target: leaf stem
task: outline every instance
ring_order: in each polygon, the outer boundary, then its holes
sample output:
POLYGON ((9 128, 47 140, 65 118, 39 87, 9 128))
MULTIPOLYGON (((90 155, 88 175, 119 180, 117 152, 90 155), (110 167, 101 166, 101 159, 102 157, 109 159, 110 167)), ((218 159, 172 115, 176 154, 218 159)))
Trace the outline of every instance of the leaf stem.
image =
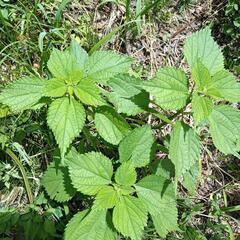
POLYGON ((23 178, 27 194, 29 201, 30 205, 31 204, 33 203, 33 196, 31 190, 31 189, 27 176, 26 172, 23 165, 16 155, 8 148, 7 148, 6 152, 12 159, 19 168, 23 178))
POLYGON ((168 124, 171 124, 172 126, 173 123, 167 116, 153 109, 148 109, 148 112, 152 114, 163 121, 168 124))

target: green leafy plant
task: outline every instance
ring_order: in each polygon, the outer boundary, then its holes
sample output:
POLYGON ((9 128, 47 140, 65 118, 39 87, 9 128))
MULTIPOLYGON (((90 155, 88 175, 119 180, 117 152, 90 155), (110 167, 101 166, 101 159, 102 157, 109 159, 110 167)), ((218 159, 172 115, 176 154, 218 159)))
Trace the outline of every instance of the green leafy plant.
POLYGON ((47 121, 49 126, 53 132, 60 149, 63 157, 67 150, 73 140, 81 131, 84 125, 86 115, 83 104, 94 106, 104 105, 105 101, 101 97, 99 89, 95 83, 104 83, 110 78, 119 73, 126 72, 133 61, 128 57, 122 56, 112 52, 102 51, 96 52, 90 56, 73 40, 70 49, 63 52, 56 49, 54 49, 48 62, 48 67, 53 77, 49 80, 45 80, 37 77, 25 77, 14 82, 6 87, 2 92, 0 101, 5 105, 8 105, 12 111, 21 111, 27 109, 38 108, 48 101, 44 97, 50 98, 50 103, 47 116, 47 121))
MULTIPOLYGON (((190 69, 191 75, 186 74, 183 70, 171 66, 160 68, 154 77, 145 81, 131 75, 129 70, 132 63, 132 58, 109 51, 95 51, 90 55, 73 39, 70 48, 64 51, 54 49, 48 62, 50 80, 37 77, 25 77, 6 86, 0 95, 0 101, 4 109, 8 106, 11 115, 27 110, 38 111, 39 108, 47 109, 47 124, 52 131, 57 143, 53 158, 42 178, 42 184, 50 199, 66 206, 67 202, 86 195, 89 203, 75 214, 66 226, 64 235, 66 240, 77 239, 117 239, 119 234, 132 239, 142 239, 146 225, 152 224, 160 237, 166 237, 169 232, 179 231, 177 202, 178 196, 178 185, 181 184, 191 195, 195 194, 201 169, 201 155, 203 140, 207 136, 201 133, 209 127, 209 132, 215 147, 224 154, 231 154, 239 158, 240 144, 240 112, 230 104, 240 101, 240 86, 233 74, 224 68, 222 52, 211 36, 211 32, 208 27, 189 36, 184 46, 184 55, 190 69), (168 123, 171 129, 171 134, 162 134, 160 140, 154 138, 153 129, 160 129, 168 123), (160 120, 159 125, 152 126, 144 121, 151 114, 160 120), (153 161, 156 151, 162 152, 167 156, 161 161, 153 161), (190 125, 185 119, 185 114, 194 120, 190 125), (139 112, 145 117, 139 119, 139 112)), ((187 232, 192 232, 191 228, 184 226, 187 232)))
MULTIPOLYGON (((91 152, 84 154, 79 154, 75 151, 71 152, 67 158, 67 164, 73 185, 76 189, 84 194, 95 196, 95 200, 91 210, 85 210, 76 214, 71 220, 67 226, 65 233, 65 239, 95 239, 97 234, 99 239, 116 239, 116 232, 114 228, 119 232, 125 236, 134 239, 141 239, 144 226, 147 226, 148 213, 151 215, 154 225, 160 236, 165 237, 169 231, 177 229, 177 212, 174 185, 170 180, 158 175, 152 174, 143 178, 137 182, 137 176, 136 167, 143 167, 150 163, 150 150, 154 141, 150 126, 145 126, 134 129, 128 136, 124 138, 119 147, 119 160, 121 164, 117 169, 114 176, 114 180, 112 180, 113 174, 113 167, 110 159, 98 152, 91 152), (89 235, 89 227, 93 230, 89 235), (113 209, 111 214, 110 210, 106 209, 113 209)), ((45 180, 47 187, 49 184, 45 180)))

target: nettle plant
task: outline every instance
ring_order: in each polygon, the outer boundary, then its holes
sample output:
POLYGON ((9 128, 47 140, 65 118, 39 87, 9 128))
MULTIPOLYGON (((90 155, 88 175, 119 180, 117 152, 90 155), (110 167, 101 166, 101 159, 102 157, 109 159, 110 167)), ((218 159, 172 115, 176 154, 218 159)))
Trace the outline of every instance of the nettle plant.
POLYGON ((231 72, 224 69, 224 60, 220 49, 213 39, 209 27, 187 37, 184 47, 184 55, 191 72, 191 77, 182 70, 174 67, 162 67, 153 78, 145 81, 130 74, 131 58, 109 51, 97 51, 89 56, 74 39, 71 43, 70 48, 64 51, 54 49, 48 62, 48 68, 54 78, 47 80, 36 77, 25 77, 6 86, 0 96, 0 102, 14 113, 29 109, 36 109, 48 105, 47 122, 54 135, 60 151, 55 154, 42 179, 42 184, 51 199, 60 202, 66 202, 73 198, 77 191, 89 197, 90 207, 77 213, 66 226, 65 240, 80 239, 117 239, 119 234, 132 239, 142 239, 144 227, 151 221, 160 237, 165 237, 169 232, 178 230, 177 191, 178 184, 183 185, 191 195, 195 193, 200 169, 200 159, 202 144, 208 126, 214 144, 223 154, 232 154, 239 158, 240 142, 240 112, 229 103, 240 101, 240 85, 231 72), (118 151, 111 159, 100 152, 78 152, 73 146, 74 139, 80 136, 83 128, 88 128, 88 134, 98 134, 107 149, 118 145, 118 151), (162 121, 157 128, 161 130, 163 124, 170 124, 172 129, 170 139, 166 136, 156 142, 153 136, 153 126, 133 117, 142 112, 145 119, 150 113, 162 121), (168 157, 160 161, 152 161, 157 150, 163 151, 168 157), (193 127, 185 122, 183 115, 193 116, 194 123, 193 127), (162 113, 168 110, 176 111, 168 117, 162 113), (150 101, 154 106, 154 108, 149 108, 150 101), (184 111, 190 107, 191 111, 184 111), (151 95, 154 100, 150 100, 151 95))

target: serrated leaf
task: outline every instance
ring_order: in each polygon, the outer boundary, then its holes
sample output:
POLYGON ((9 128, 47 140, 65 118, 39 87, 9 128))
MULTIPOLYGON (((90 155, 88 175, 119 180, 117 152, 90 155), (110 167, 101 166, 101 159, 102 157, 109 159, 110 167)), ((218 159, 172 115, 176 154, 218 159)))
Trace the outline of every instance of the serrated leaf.
POLYGON ((192 70, 192 77, 195 82, 197 86, 200 90, 203 90, 206 85, 211 81, 211 76, 209 70, 202 64, 200 60, 197 60, 195 64, 193 65, 192 70))
POLYGON ((207 84, 206 88, 207 88, 206 94, 218 99, 224 99, 233 102, 239 102, 240 100, 240 83, 236 81, 236 80, 233 74, 226 70, 223 70, 218 72, 212 77, 211 81, 207 84))
POLYGON ((127 74, 119 74, 112 78, 108 81, 108 85, 112 88, 113 92, 114 92, 120 96, 125 98, 129 98, 134 96, 140 93, 141 92, 141 88, 139 87, 143 82, 142 80, 133 76, 131 76, 127 74))
POLYGON ((117 236, 113 229, 112 231, 111 225, 108 222, 109 217, 107 215, 107 211, 103 209, 101 210, 93 210, 89 212, 86 210, 78 213, 74 215, 74 216, 67 225, 66 229, 65 230, 65 240, 104 240, 117 240, 117 236))
POLYGON ((11 83, 4 88, 0 95, 0 103, 4 104, 10 107, 12 111, 20 111, 31 108, 32 106, 38 102, 43 95, 44 89, 45 81, 36 77, 23 77, 25 78, 18 79, 18 80, 11 83))
POLYGON ((173 177, 174 177, 175 169, 173 164, 170 159, 166 158, 159 160, 155 165, 154 167, 153 165, 154 173, 155 175, 163 177, 167 179, 169 179, 173 177))
POLYGON ((113 223, 116 229, 122 234, 127 237, 131 237, 131 239, 136 240, 141 240, 142 235, 144 227, 147 223, 147 211, 142 201, 135 197, 131 196, 122 196, 113 211, 113 223))
POLYGON ((107 94, 109 101, 113 103, 116 108, 118 113, 124 113, 130 116, 131 115, 135 115, 139 113, 144 112, 148 108, 149 102, 149 94, 140 88, 143 82, 141 79, 131 76, 127 74, 120 74, 122 75, 117 75, 108 81, 108 85, 111 87, 113 92, 107 94))
POLYGON ((160 214, 163 210, 165 207, 165 212, 169 205, 174 206, 176 205, 175 200, 175 192, 173 184, 170 181, 163 177, 154 175, 149 175, 140 180, 139 182, 135 184, 135 186, 138 196, 144 203, 145 204, 148 211, 151 215, 156 215, 160 214))
POLYGON ((75 58, 79 67, 83 69, 88 58, 88 54, 80 45, 75 39, 72 39, 70 47, 70 51, 71 55, 73 55, 75 58))
POLYGON ((168 67, 159 69, 156 75, 153 79, 144 82, 143 87, 148 92, 155 97, 156 103, 164 109, 175 110, 179 109, 185 106, 188 98, 188 82, 187 78, 185 74, 182 70, 171 67, 168 67))
POLYGON ((82 129, 85 121, 86 116, 85 115, 85 111, 82 105, 73 98, 71 97, 63 97, 53 101, 48 109, 47 120, 49 126, 53 132, 54 135, 60 148, 62 157, 63 157, 74 138, 78 136, 82 129))
POLYGON ((222 152, 225 154, 232 154, 239 158, 240 158, 240 156, 238 152, 240 151, 240 111, 230 106, 223 105, 221 106, 215 106, 211 114, 208 119, 209 119, 210 127, 210 131, 213 141, 214 145, 222 152))
POLYGON ((124 113, 128 115, 129 116, 134 116, 140 113, 147 111, 149 104, 149 93, 148 93, 145 91, 141 91, 140 93, 132 97, 128 98, 122 97, 119 95, 113 92, 108 94, 107 96, 109 100, 115 107, 118 113, 124 113))
POLYGON ((100 83, 105 83, 112 77, 118 74, 119 73, 126 73, 129 69, 132 63, 132 59, 127 56, 121 55, 114 52, 106 51, 97 51, 92 54, 88 59, 85 66, 86 75, 92 78, 96 81, 100 83))
POLYGON ((0 118, 3 118, 9 115, 10 114, 10 110, 8 106, 0 104, 0 118))
POLYGON ((154 140, 152 133, 150 125, 146 125, 135 129, 125 137, 121 143, 120 142, 119 148, 120 162, 127 162, 127 161, 131 162, 134 167, 141 167, 147 165, 150 161, 151 148, 153 144, 154 140))
POLYGON ((137 174, 135 170, 135 169, 131 163, 132 162, 123 162, 118 168, 115 174, 115 179, 116 183, 122 185, 127 186, 131 186, 136 182, 137 174))
POLYGON ((74 187, 81 192, 88 195, 95 195, 102 187, 111 183, 111 179, 113 172, 111 161, 106 157, 102 154, 97 152, 90 152, 85 154, 74 154, 75 157, 67 156, 67 164, 69 167, 70 176, 74 187))
POLYGON ((0 133, 0 144, 2 145, 0 145, 2 149, 4 149, 6 144, 7 143, 8 143, 10 139, 9 136, 8 136, 4 134, 0 133))
POLYGON ((18 209, 13 208, 9 208, 1 207, 0 210, 0 235, 5 234, 9 232, 13 226, 15 226, 18 222, 20 215, 17 210, 18 209))
POLYGON ((60 79, 52 79, 47 81, 46 82, 44 91, 44 95, 50 97, 60 97, 64 95, 67 91, 67 86, 65 82, 60 79))
POLYGON ((212 37, 211 35, 211 31, 209 27, 199 31, 192 34, 188 37, 184 46, 184 55, 187 60, 187 61, 191 68, 192 68, 195 63, 199 60, 201 61, 203 65, 207 67, 209 71, 211 76, 213 75, 224 68, 224 60, 223 55, 219 47, 212 37))
POLYGON ((169 232, 175 231, 179 229, 178 227, 177 218, 177 210, 175 206, 174 208, 169 208, 164 210, 166 211, 162 211, 161 214, 157 215, 152 215, 153 224, 156 230, 160 237, 165 238, 169 232))
POLYGON ((199 162, 196 162, 183 176, 183 185, 188 191, 191 195, 194 195, 196 191, 197 185, 199 178, 200 171, 199 168, 199 162))
POLYGON ((103 106, 98 108, 95 114, 95 122, 96 128, 101 137, 108 142, 114 145, 117 145, 123 138, 125 136, 131 131, 130 127, 124 118, 117 113, 113 108, 107 106, 103 106))
POLYGON ((48 167, 43 176, 42 180, 42 184, 46 190, 51 199, 53 199, 59 202, 64 202, 70 200, 74 195, 76 191, 73 187, 71 183, 71 180, 69 176, 68 169, 65 167, 56 166, 54 162, 52 162, 48 167))
POLYGON ((80 69, 76 59, 70 52, 71 51, 61 51, 57 49, 53 49, 53 50, 50 56, 49 60, 47 64, 50 71, 53 75, 56 78, 63 79, 67 81, 70 77, 72 74, 72 73, 77 71, 81 72, 81 69, 80 69))
POLYGON ((99 89, 96 85, 94 81, 90 79, 84 79, 80 81, 80 83, 75 87, 74 88, 74 92, 76 96, 79 100, 85 104, 95 106, 104 105, 105 103, 100 94, 100 90, 99 89))
POLYGON ((174 127, 171 135, 169 153, 169 157, 175 166, 176 177, 178 178, 182 175, 188 170, 198 161, 200 157, 201 147, 201 143, 199 138, 196 134, 193 129, 181 122, 177 122, 174 127))
POLYGON ((94 208, 113 208, 116 204, 118 200, 118 195, 115 189, 111 186, 103 186, 99 191, 96 196, 96 198, 93 207, 94 208))
POLYGON ((154 175, 150 175, 145 177, 141 180, 135 185, 136 190, 139 197, 144 203, 149 213, 151 214, 154 225, 158 233, 161 237, 165 237, 168 232, 178 229, 177 219, 177 215, 178 217, 177 211, 175 193, 174 187, 172 183, 164 177, 154 175))
POLYGON ((115 187, 121 196, 122 195, 127 195, 131 194, 135 192, 135 189, 133 187, 124 185, 115 185, 115 187))
POLYGON ((201 96, 196 93, 194 93, 192 99, 192 105, 193 117, 196 123, 197 124, 198 124, 205 119, 211 114, 213 107, 214 106, 212 100, 207 97, 201 96))

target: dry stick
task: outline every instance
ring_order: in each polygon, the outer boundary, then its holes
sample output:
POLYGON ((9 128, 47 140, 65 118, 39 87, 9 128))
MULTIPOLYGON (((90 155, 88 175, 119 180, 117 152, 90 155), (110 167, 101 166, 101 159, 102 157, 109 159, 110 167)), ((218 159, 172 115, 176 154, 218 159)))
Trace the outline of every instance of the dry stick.
POLYGON ((27 176, 26 172, 24 168, 24 167, 21 162, 15 154, 8 148, 7 148, 6 152, 12 159, 19 168, 23 178, 27 194, 29 201, 30 204, 34 203, 33 202, 33 196, 31 190, 31 189, 27 176))

